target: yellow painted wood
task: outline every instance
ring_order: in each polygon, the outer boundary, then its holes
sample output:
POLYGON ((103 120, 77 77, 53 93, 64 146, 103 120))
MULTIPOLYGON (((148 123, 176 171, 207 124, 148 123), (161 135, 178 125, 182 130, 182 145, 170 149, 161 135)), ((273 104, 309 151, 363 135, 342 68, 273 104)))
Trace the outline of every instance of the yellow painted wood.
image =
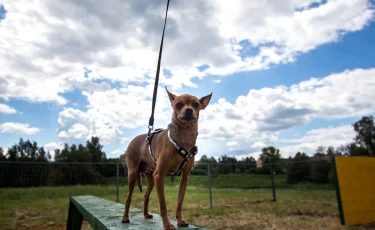
POLYGON ((346 225, 364 224, 371 223, 375 221, 375 211, 373 212, 364 212, 350 213, 350 214, 346 216, 346 225))
POLYGON ((338 182, 341 202, 345 225, 364 224, 375 222, 375 157, 341 157, 336 156, 335 159, 336 171, 338 182))

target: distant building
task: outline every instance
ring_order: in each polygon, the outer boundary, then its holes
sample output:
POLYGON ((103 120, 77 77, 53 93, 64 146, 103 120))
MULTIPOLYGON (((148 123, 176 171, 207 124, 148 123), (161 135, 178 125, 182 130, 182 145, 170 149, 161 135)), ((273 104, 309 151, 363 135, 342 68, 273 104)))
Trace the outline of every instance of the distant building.
POLYGON ((261 168, 262 166, 263 161, 259 159, 256 161, 256 168, 261 168))
POLYGON ((314 161, 321 160, 325 160, 329 162, 331 161, 331 159, 332 155, 316 155, 312 157, 310 157, 310 160, 314 161))

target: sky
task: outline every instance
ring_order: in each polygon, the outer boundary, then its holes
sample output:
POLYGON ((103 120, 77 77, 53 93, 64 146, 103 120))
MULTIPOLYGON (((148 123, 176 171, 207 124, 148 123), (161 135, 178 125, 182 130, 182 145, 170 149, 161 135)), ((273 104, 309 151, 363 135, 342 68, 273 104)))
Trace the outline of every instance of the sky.
MULTIPOLYGON (((186 93, 201 97, 214 93, 207 108, 199 113, 198 159, 203 155, 218 157, 225 154, 239 159, 246 156, 258 157, 263 147, 272 146, 278 147, 283 157, 294 156, 299 150, 312 155, 318 146, 339 146, 352 141, 355 135, 352 124, 363 116, 373 115, 375 111, 375 22, 374 1, 362 0, 296 0, 252 1, 238 0, 230 3, 226 0, 208 1, 183 1, 171 0, 168 14, 155 115, 155 128, 166 128, 171 120, 171 108, 164 86, 177 95, 186 93)), ((119 0, 67 1, 0 0, 0 147, 6 150, 21 138, 36 141, 48 151, 63 147, 63 143, 74 144, 84 143, 92 136, 98 136, 108 157, 118 157, 123 154, 130 140, 136 135, 147 132, 157 61, 166 5, 166 1, 127 1, 119 0)))

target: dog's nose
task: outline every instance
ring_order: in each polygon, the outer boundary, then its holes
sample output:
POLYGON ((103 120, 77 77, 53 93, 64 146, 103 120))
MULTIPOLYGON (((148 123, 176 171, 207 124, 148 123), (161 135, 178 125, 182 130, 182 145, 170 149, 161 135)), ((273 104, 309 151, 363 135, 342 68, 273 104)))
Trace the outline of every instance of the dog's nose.
POLYGON ((194 111, 190 108, 187 108, 185 111, 185 113, 191 115, 193 112, 194 111))

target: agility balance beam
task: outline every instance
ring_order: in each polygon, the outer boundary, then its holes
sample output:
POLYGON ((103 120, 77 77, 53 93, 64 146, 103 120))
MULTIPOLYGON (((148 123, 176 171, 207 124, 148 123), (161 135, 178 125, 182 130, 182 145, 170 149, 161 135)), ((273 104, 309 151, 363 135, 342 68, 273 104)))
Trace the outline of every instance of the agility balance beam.
MULTIPOLYGON (((89 223, 94 230, 120 229, 137 230, 153 230, 164 229, 160 215, 154 213, 152 219, 148 219, 144 218, 143 211, 135 208, 131 208, 129 213, 130 223, 120 223, 124 212, 125 205, 93 196, 72 196, 70 199, 67 224, 67 230, 77 230, 81 228, 83 217, 89 223)), ((171 223, 178 229, 182 229, 186 230, 193 229, 207 229, 202 227, 191 225, 188 227, 178 227, 175 219, 170 219, 171 223)))

